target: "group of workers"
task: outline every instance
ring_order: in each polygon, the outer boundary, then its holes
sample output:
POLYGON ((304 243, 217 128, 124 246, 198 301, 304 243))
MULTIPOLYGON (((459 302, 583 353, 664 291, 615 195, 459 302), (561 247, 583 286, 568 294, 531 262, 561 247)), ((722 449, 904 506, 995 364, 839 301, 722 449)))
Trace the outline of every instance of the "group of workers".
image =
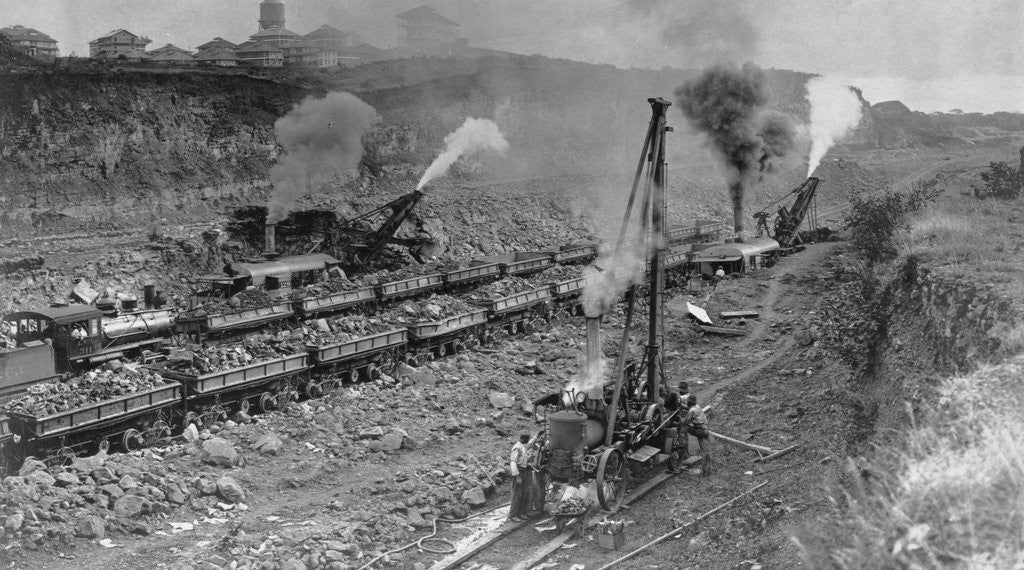
MULTIPOLYGON (((521 432, 511 451, 509 458, 509 471, 512 476, 512 492, 508 520, 515 523, 543 514, 547 481, 546 473, 541 464, 544 430, 533 434, 527 431, 521 432)), ((676 391, 671 391, 664 395, 665 410, 675 415, 678 433, 672 449, 680 456, 673 472, 678 473, 689 456, 689 438, 692 434, 697 440, 702 461, 701 476, 711 475, 710 434, 707 418, 703 408, 698 405, 696 395, 690 393, 688 382, 680 382, 676 391)))

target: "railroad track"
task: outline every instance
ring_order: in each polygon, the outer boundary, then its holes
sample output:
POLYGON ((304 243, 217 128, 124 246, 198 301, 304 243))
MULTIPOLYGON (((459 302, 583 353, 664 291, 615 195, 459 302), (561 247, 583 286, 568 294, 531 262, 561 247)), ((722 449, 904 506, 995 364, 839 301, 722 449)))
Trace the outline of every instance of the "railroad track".
MULTIPOLYGON (((518 533, 521 529, 529 529, 540 524, 551 524, 554 519, 543 519, 513 523, 503 523, 508 509, 497 510, 490 523, 491 528, 481 533, 479 537, 458 548, 455 552, 434 563, 429 570, 453 570, 473 558, 483 554, 500 541, 518 533)), ((581 516, 581 520, 569 521, 557 536, 534 549, 523 554, 511 570, 528 570, 542 561, 575 537, 578 530, 584 530, 593 526, 613 513, 601 510, 595 513, 581 516)), ((667 472, 662 472, 648 479, 627 493, 623 500, 623 505, 628 506, 638 501, 675 475, 667 472)), ((694 456, 687 463, 695 462, 700 459, 694 456)))

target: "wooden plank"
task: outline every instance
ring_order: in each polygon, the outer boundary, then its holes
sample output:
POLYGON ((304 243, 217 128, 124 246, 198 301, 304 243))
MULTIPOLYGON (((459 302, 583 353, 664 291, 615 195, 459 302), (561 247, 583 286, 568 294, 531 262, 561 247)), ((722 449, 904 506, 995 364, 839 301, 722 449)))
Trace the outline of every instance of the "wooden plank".
POLYGON ((726 311, 720 312, 720 316, 724 319, 743 318, 759 318, 759 311, 755 310, 740 310, 738 311, 726 311))
POLYGON ((746 332, 745 328, 728 328, 724 326, 709 326, 701 324, 697 324, 697 329, 710 335, 723 335, 727 337, 746 337, 746 332))
POLYGON ((799 447, 799 445, 793 445, 789 447, 766 456, 755 459, 754 462, 766 462, 777 458, 789 453, 793 451, 799 447))
MULTIPOLYGON (((527 570, 543 560, 561 547, 575 536, 575 529, 570 529, 565 531, 558 536, 539 548, 512 567, 512 570, 527 570)), ((638 500, 665 481, 675 475, 668 473, 663 473, 648 480, 632 491, 624 500, 624 505, 629 505, 638 500)), ((584 524, 586 529, 596 525, 605 515, 600 512, 588 518, 584 524)))
POLYGON ((777 451, 767 447, 749 443, 738 440, 712 431, 710 435, 725 442, 761 453, 768 454, 773 454, 777 451))
POLYGON ((458 566, 476 554, 481 550, 519 528, 528 524, 533 524, 529 519, 515 523, 506 523, 494 530, 488 532, 475 541, 471 543, 463 550, 452 554, 435 563, 430 568, 430 570, 447 570, 458 566))

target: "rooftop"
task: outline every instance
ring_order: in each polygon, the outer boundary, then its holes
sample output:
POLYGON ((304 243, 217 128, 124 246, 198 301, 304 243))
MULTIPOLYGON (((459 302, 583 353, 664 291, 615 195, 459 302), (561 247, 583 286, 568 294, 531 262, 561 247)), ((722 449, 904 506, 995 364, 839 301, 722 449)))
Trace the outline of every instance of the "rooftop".
POLYGON ((432 8, 426 5, 422 5, 418 7, 398 14, 396 14, 397 19, 412 23, 425 23, 436 24, 448 27, 460 27, 460 24, 442 16, 432 8))
POLYGON ((11 27, 0 28, 0 33, 15 41, 34 41, 51 42, 56 43, 56 40, 45 34, 35 29, 26 27, 20 25, 16 25, 11 27))

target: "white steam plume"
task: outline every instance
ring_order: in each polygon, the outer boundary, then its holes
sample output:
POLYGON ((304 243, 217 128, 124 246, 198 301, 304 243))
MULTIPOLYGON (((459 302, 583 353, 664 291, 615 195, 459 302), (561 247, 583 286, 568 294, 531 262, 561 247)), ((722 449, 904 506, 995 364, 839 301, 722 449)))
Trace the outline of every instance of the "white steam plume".
POLYGON ((619 298, 631 285, 644 283, 646 276, 646 255, 635 251, 626 242, 617 254, 613 250, 603 253, 585 273, 587 280, 582 296, 582 304, 586 317, 596 317, 602 315, 618 302, 619 298))
POLYGON ((277 223, 286 217, 297 201, 317 179, 329 176, 351 177, 358 173, 357 168, 364 152, 362 138, 379 119, 374 108, 353 95, 343 92, 331 92, 321 99, 307 98, 275 122, 275 133, 285 152, 271 170, 270 177, 273 184, 273 191, 268 207, 267 223, 277 223))
POLYGON ((807 176, 812 175, 829 149, 859 124, 862 112, 861 102, 854 91, 849 86, 829 77, 819 76, 809 80, 806 85, 808 94, 807 98, 811 105, 809 133, 811 138, 811 146, 807 176))
POLYGON ((478 119, 470 117, 456 130, 445 137, 446 149, 431 164, 421 178, 416 187, 418 191, 432 180, 445 174, 454 162, 464 155, 485 150, 493 150, 499 152, 506 152, 510 146, 500 131, 496 123, 487 119, 478 119))

